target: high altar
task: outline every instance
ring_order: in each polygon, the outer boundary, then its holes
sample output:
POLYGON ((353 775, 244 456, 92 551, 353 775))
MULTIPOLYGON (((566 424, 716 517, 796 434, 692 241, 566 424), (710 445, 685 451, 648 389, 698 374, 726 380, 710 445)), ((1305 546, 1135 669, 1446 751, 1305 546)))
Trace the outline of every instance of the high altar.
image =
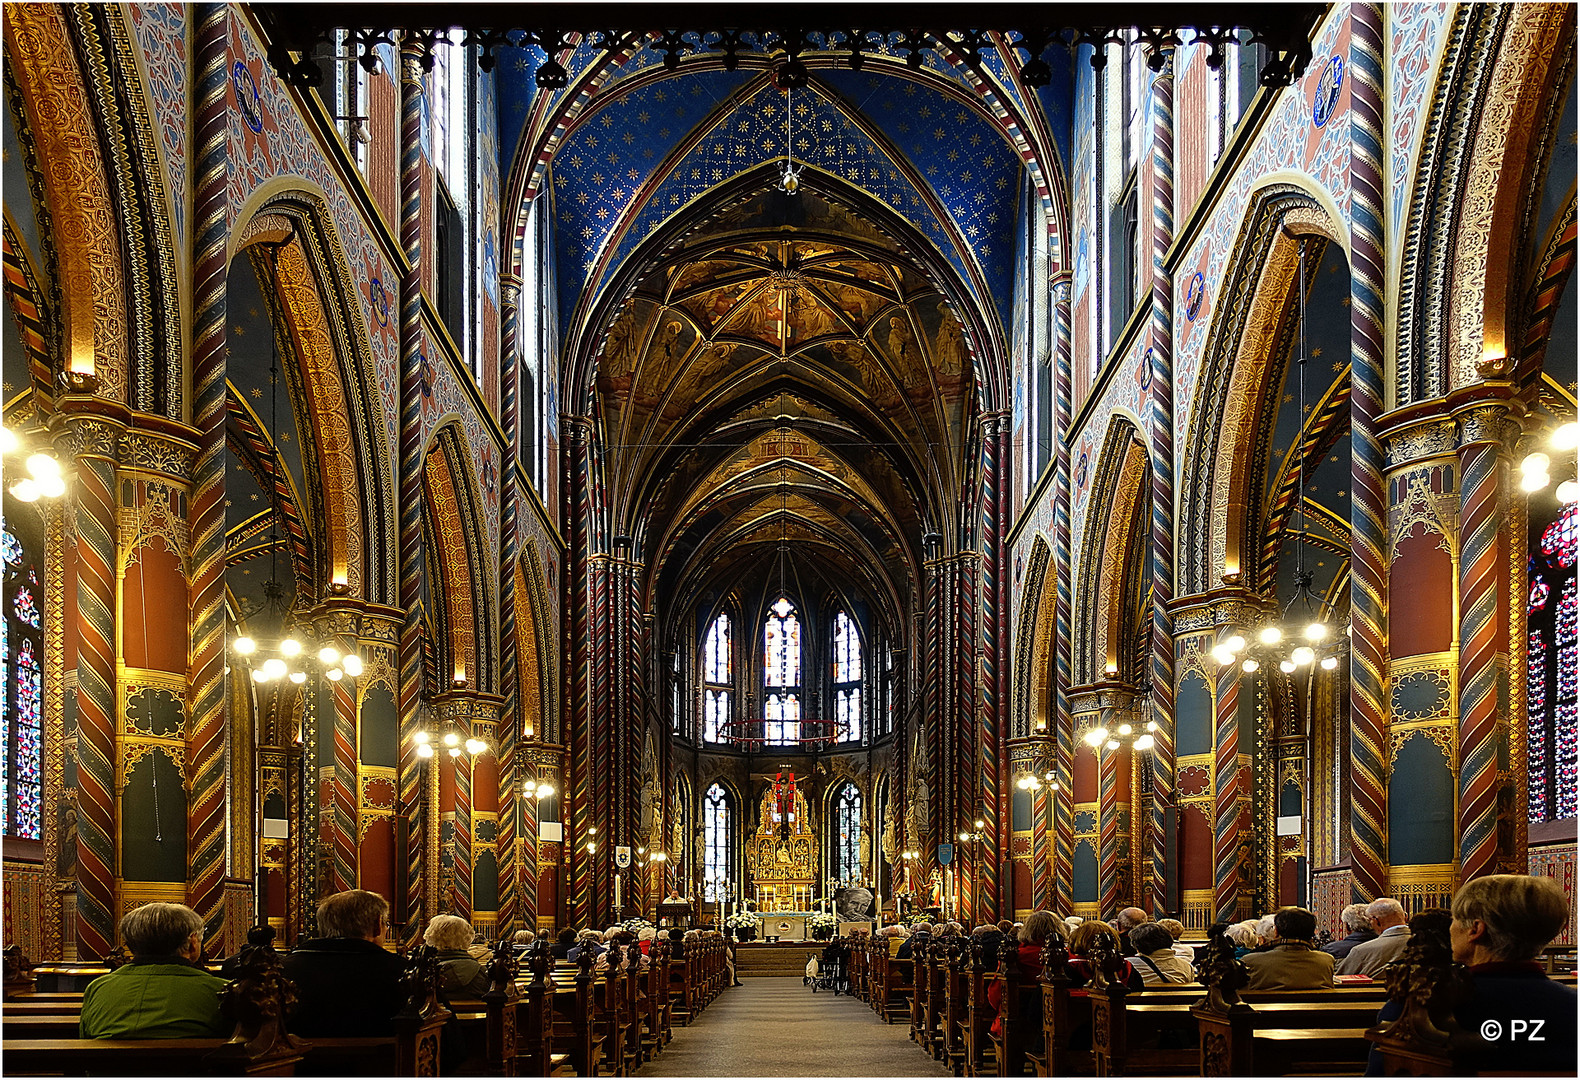
POLYGON ((793 777, 788 785, 776 782, 765 791, 760 808, 759 825, 746 851, 747 868, 759 912, 803 912, 811 909, 818 869, 817 858, 818 847, 802 792, 795 789, 793 777))

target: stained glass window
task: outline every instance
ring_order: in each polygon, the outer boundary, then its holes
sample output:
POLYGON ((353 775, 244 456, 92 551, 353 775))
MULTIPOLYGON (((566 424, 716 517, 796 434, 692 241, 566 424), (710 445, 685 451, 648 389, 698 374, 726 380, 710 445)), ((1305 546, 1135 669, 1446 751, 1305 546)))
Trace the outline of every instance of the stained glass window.
POLYGON ((786 745, 800 741, 800 686, 801 682, 800 629, 795 607, 786 597, 782 597, 771 606, 764 628, 764 737, 768 745, 786 745))
POLYGON ((860 741, 862 737, 862 717, 861 698, 863 671, 861 643, 856 623, 843 610, 835 616, 833 638, 833 679, 835 734, 838 742, 860 741))
POLYGON ((834 831, 831 865, 835 878, 851 882, 860 881, 864 873, 860 858, 860 840, 863 805, 862 797, 853 784, 846 782, 832 796, 834 831))
POLYGON ((705 902, 714 903, 725 897, 721 890, 732 874, 733 830, 733 807, 730 797, 720 784, 714 783, 705 794, 703 810, 704 852, 703 881, 704 888, 703 897, 705 902))
POLYGON ((0 659, 4 672, 0 693, 0 745, 6 758, 0 778, 0 812, 5 834, 26 839, 41 839, 42 616, 35 539, 17 535, 35 521, 27 511, 7 504, 3 544, 5 610, 0 635, 0 659))
POLYGON ((708 742, 718 742, 727 740, 732 682, 730 628, 728 615, 721 613, 710 626, 704 645, 703 658, 704 680, 703 739, 708 742))
POLYGON ((1576 551, 1580 544, 1576 504, 1562 506, 1557 519, 1541 531, 1529 564, 1531 586, 1527 610, 1528 813, 1533 823, 1577 816, 1577 792, 1577 671, 1580 649, 1577 645, 1576 551))

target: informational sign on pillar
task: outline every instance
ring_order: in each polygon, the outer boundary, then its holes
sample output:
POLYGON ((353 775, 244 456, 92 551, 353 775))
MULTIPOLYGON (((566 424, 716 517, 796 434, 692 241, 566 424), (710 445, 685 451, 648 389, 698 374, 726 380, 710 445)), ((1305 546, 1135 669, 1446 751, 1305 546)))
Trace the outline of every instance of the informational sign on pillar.
POLYGON ((954 845, 951 843, 944 843, 937 846, 937 860, 940 865, 945 866, 952 864, 954 854, 954 845))

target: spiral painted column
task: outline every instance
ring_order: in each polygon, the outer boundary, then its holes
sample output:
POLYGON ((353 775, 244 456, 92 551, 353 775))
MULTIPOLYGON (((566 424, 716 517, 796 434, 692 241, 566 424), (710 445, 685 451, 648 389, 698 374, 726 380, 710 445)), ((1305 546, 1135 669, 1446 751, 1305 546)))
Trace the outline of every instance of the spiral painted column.
POLYGON ((1214 827, 1213 848, 1214 870, 1214 912, 1216 920, 1237 919, 1241 883, 1240 866, 1241 782, 1239 766, 1239 719, 1240 667, 1234 663, 1222 667, 1217 674, 1214 779, 1214 827))
MULTIPOLYGON (((925 611, 923 650, 924 674, 924 710, 918 721, 920 729, 910 745, 920 745, 923 757, 914 783, 930 786, 929 817, 924 821, 907 814, 907 840, 922 856, 920 865, 911 869, 914 874, 924 880, 932 863, 937 838, 943 834, 942 823, 951 819, 942 775, 949 755, 941 745, 949 686, 945 644, 946 626, 949 611, 947 562, 934 550, 922 569, 926 586, 924 599, 925 611), (913 820, 919 822, 916 829, 908 827, 913 820)), ((917 793, 909 788, 902 794, 914 799, 917 793)))
POLYGON ((999 746, 1000 716, 999 673, 1003 658, 999 650, 999 625, 1001 618, 999 580, 1003 574, 1002 535, 1000 528, 1000 493, 1004 480, 1004 444, 1001 436, 1002 414, 992 414, 983 419, 983 481, 981 523, 981 563, 982 683, 980 690, 980 725, 977 738, 978 777, 975 814, 984 822, 983 839, 971 852, 979 864, 972 867, 976 893, 974 912, 986 917, 997 909, 998 855, 1000 848, 999 766, 1002 759, 999 746))
POLYGON ((1173 621, 1168 609, 1174 593, 1175 514, 1174 509, 1174 435, 1172 353, 1173 281, 1164 260, 1174 236, 1173 164, 1174 156, 1173 55, 1169 55, 1152 85, 1152 275, 1150 341, 1150 438, 1152 477, 1151 504, 1152 591, 1151 666, 1151 720, 1155 723, 1150 843, 1142 847, 1143 825, 1134 823, 1137 875, 1144 852, 1150 847, 1152 886, 1151 906, 1155 918, 1169 911, 1165 815, 1173 800, 1175 763, 1173 726, 1175 710, 1173 621))
POLYGON ((516 603, 517 518, 520 486, 518 329, 521 281, 511 274, 500 275, 502 388, 501 421, 505 437, 504 465, 501 471, 500 586, 500 663, 503 710, 498 730, 499 806, 497 841, 499 889, 498 933, 502 936, 515 930, 520 892, 517 865, 518 818, 532 810, 533 801, 521 798, 522 771, 517 763, 518 743, 523 726, 518 671, 516 603))
MULTIPOLYGON (((615 839, 613 786, 615 721, 612 712, 610 654, 610 557, 602 551, 588 554, 584 581, 588 597, 590 633, 579 647, 590 673, 589 721, 590 735, 586 788, 590 822, 596 826, 596 849, 592 854, 589 876, 590 889, 589 914, 596 925, 607 925, 613 891, 611 869, 615 839)), ((593 544, 593 523, 590 516, 593 499, 589 497, 588 548, 593 544)), ((596 478, 589 472, 586 482, 590 489, 596 478)))
POLYGON ((426 816, 423 810, 425 775, 412 738, 417 729, 422 686, 422 636, 421 588, 422 576, 423 437, 421 404, 422 350, 420 271, 421 243, 421 189, 422 49, 415 41, 406 40, 400 50, 401 140, 401 202, 399 236, 406 263, 400 282, 400 413, 398 477, 400 528, 399 605, 405 614, 399 641, 400 810, 405 830, 403 920, 403 941, 413 944, 424 926, 426 816))
POLYGON ((1448 396, 1459 425, 1460 508, 1459 613, 1459 853, 1461 881, 1512 869, 1499 863, 1513 856, 1507 842, 1499 846, 1498 813, 1500 790, 1509 786, 1508 710, 1499 704, 1510 700, 1509 654, 1511 605, 1508 570, 1513 556, 1504 522, 1515 511, 1511 504, 1508 447, 1520 428, 1510 414, 1516 387, 1506 382, 1486 382, 1448 396))
POLYGON ((187 824, 190 857, 186 902, 204 918, 204 944, 210 955, 218 955, 224 938, 224 885, 227 849, 226 725, 224 664, 225 476, 226 387, 225 382, 226 254, 228 172, 228 4, 202 4, 195 9, 194 147, 195 151, 193 258, 193 409, 198 438, 190 513, 192 571, 190 593, 192 617, 190 722, 186 749, 192 785, 187 824))
POLYGON ((1050 806, 1050 789, 1044 785, 1034 790, 1031 795, 1032 817, 1032 896, 1030 906, 1035 909, 1068 910, 1056 907, 1050 895, 1051 886, 1048 818, 1050 806))
MULTIPOLYGON (((71 397, 62 400, 76 445, 75 510, 77 583, 77 728, 78 833, 77 932, 79 957, 106 957, 117 942, 117 829, 114 785, 117 723, 115 629, 116 621, 117 553, 116 448, 123 426, 75 413, 71 397)), ((80 403, 96 409, 108 403, 89 397, 80 403)))
POLYGON ((1351 143, 1352 226, 1351 231, 1352 488, 1351 509, 1351 835, 1352 899, 1365 902, 1388 891, 1387 848, 1387 713, 1384 701, 1386 589, 1386 501, 1383 485, 1385 460, 1377 429, 1384 404, 1383 288, 1386 278, 1382 165, 1384 22, 1380 5, 1359 3, 1350 7, 1351 143))
MULTIPOLYGON (((327 683, 330 715, 323 719, 332 725, 333 765, 329 796, 333 826, 330 888, 337 892, 358 887, 358 807, 357 702, 354 685, 347 679, 327 683)), ((321 623, 318 639, 333 644, 344 652, 353 650, 355 645, 330 635, 321 623)))
POLYGON ((566 609, 564 646, 562 653, 566 687, 563 696, 566 713, 562 729, 571 760, 565 795, 565 816, 571 827, 564 840, 570 853, 569 910, 577 927, 591 926, 593 860, 585 846, 594 823, 590 783, 592 764, 590 657, 588 647, 590 632, 588 543, 590 519, 589 487, 591 422, 587 417, 562 416, 563 453, 562 486, 564 501, 562 516, 569 541, 565 570, 566 609))
MULTIPOLYGON (((979 816, 981 784, 978 779, 981 764, 978 746, 978 711, 981 707, 978 688, 976 639, 982 602, 979 593, 982 582, 980 551, 968 551, 956 556, 954 577, 956 624, 952 644, 954 662, 954 714, 949 725, 955 740, 957 765, 953 777, 956 826, 950 832, 973 828, 979 816)), ((979 859, 976 851, 965 851, 969 859, 960 863, 959 893, 968 918, 974 918, 977 912, 975 881, 979 859)))
POLYGON ((1072 389, 1071 284, 1064 271, 1054 285, 1055 305, 1055 455, 1054 559, 1055 585, 1054 698, 1055 712, 1052 730, 1055 770, 1060 790, 1052 795, 1052 852, 1053 910, 1066 914, 1073 910, 1074 894, 1073 869, 1074 834, 1073 785, 1075 743, 1074 724, 1068 693, 1072 678, 1070 601, 1071 597, 1070 536, 1070 467, 1068 445, 1072 389))

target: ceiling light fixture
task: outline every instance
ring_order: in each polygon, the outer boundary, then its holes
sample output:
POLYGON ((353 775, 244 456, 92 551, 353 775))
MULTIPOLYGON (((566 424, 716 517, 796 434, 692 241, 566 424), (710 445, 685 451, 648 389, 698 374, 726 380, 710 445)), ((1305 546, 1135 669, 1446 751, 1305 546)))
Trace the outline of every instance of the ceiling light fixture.
POLYGON ((1339 666, 1339 656, 1348 649, 1348 627, 1344 634, 1334 635, 1322 617, 1325 600, 1313 588, 1315 574, 1308 564, 1309 516, 1305 486, 1306 458, 1301 445, 1306 436, 1308 351, 1306 339, 1307 241, 1303 236, 1298 241, 1298 257, 1296 281, 1298 418, 1295 450, 1297 475, 1296 495, 1299 518, 1295 547, 1294 590, 1277 620, 1259 628, 1254 645, 1234 630, 1212 650, 1212 657, 1222 666, 1239 664, 1243 673, 1253 674, 1260 670, 1263 660, 1275 661, 1285 675, 1316 666, 1331 672, 1339 666))
POLYGON ((793 81, 785 76, 788 72, 789 64, 785 64, 779 79, 785 90, 786 112, 785 132, 786 136, 786 151, 783 165, 776 186, 778 190, 788 195, 795 195, 799 192, 800 178, 805 163, 798 165, 794 162, 791 141, 791 118, 793 81))

